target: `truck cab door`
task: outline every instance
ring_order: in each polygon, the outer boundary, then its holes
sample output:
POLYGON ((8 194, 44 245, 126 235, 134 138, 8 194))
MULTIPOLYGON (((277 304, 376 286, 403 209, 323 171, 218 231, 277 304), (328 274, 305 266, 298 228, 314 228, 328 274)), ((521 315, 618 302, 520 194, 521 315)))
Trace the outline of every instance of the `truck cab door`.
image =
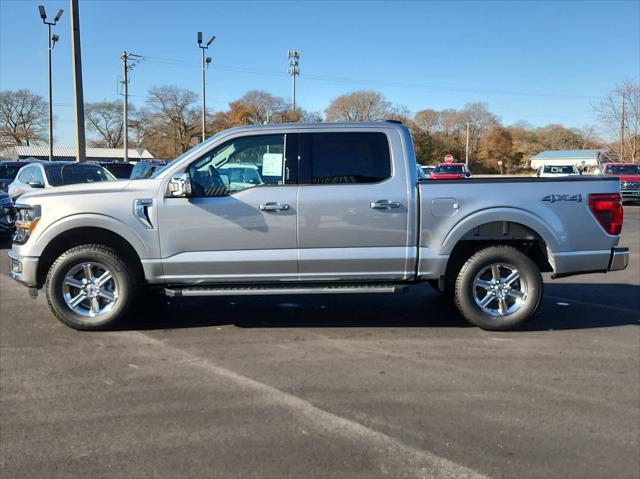
POLYGON ((410 278, 415 240, 410 234, 409 214, 416 215, 412 203, 416 201, 409 193, 408 176, 402 150, 392 151, 392 145, 402 145, 401 139, 394 129, 384 132, 358 131, 353 128, 332 132, 300 132, 300 187, 298 201, 298 234, 300 279, 304 281, 358 281, 405 280, 410 278), (393 135, 397 135, 394 142, 390 141, 393 135))
POLYGON ((158 211, 160 241, 164 282, 169 284, 190 283, 251 283, 296 280, 298 275, 297 254, 297 186, 296 182, 297 150, 297 134, 245 134, 222 143, 189 164, 184 171, 190 174, 192 194, 186 198, 165 197, 158 211), (240 168, 253 168, 259 178, 250 183, 238 180, 231 173, 235 164, 240 168))

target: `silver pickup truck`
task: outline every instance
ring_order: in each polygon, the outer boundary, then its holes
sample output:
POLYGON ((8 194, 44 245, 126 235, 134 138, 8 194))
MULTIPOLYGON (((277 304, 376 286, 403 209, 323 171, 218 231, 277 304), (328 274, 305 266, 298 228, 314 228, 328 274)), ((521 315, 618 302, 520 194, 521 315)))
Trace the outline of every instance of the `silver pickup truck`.
POLYGON ((66 325, 78 329, 104 329, 125 318, 134 300, 150 287, 162 289, 170 296, 372 293, 397 293, 414 283, 427 282, 452 296, 461 314, 471 323, 489 330, 513 329, 531 317, 538 308, 543 291, 541 272, 552 270, 554 277, 625 269, 629 250, 617 247, 623 215, 617 178, 580 177, 563 179, 511 178, 502 179, 418 180, 411 134, 404 126, 392 122, 253 126, 223 131, 176 159, 149 179, 65 186, 23 195, 16 206, 16 231, 10 256, 12 277, 30 288, 32 293, 44 287, 53 314, 66 325))

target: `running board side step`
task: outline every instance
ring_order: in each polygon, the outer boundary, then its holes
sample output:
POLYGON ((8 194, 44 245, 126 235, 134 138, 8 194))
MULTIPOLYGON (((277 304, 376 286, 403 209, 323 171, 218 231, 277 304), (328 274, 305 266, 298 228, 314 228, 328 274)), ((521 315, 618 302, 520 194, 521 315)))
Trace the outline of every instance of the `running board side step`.
POLYGON ((233 296, 256 295, 278 295, 343 294, 366 293, 366 294, 377 293, 395 293, 406 292, 407 285, 389 284, 376 284, 374 285, 355 285, 313 286, 306 285, 296 286, 249 286, 243 287, 235 286, 219 287, 169 287, 164 289, 165 294, 170 297, 175 297, 188 296, 192 297, 199 296, 233 296))

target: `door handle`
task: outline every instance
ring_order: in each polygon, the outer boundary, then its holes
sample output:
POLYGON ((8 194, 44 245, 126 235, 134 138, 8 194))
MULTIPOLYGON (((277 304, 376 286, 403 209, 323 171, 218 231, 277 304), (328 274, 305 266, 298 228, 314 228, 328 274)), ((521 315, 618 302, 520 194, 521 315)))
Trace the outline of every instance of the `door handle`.
POLYGON ((370 208, 373 209, 387 209, 398 208, 402 205, 399 202, 386 200, 378 200, 378 201, 370 203, 370 208))
POLYGON ((290 209, 290 208, 289 204, 285 204, 274 202, 267 202, 269 203, 260 204, 258 208, 262 211, 286 211, 290 209))

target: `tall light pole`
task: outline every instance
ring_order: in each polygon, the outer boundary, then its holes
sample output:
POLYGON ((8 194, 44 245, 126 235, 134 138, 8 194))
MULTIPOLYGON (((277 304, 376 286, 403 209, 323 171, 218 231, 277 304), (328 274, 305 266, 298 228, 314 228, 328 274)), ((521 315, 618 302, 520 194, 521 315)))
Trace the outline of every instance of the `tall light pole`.
POLYGON ((299 62, 300 56, 298 50, 288 50, 289 67, 288 72, 292 77, 292 110, 295 114, 296 110, 296 78, 299 74, 299 62))
POLYGON ((201 50, 202 54, 202 120, 202 141, 204 142, 206 139, 206 70, 211 62, 211 57, 205 57, 205 52, 217 37, 211 36, 205 45, 203 45, 203 39, 202 32, 197 32, 197 38, 198 46, 201 50))
POLYGON ((128 156, 128 71, 132 69, 136 65, 135 61, 137 61, 143 57, 129 52, 123 51, 120 57, 123 63, 123 94, 124 98, 123 109, 123 144, 124 154, 123 159, 125 163, 129 161, 128 156), (128 60, 133 60, 134 62, 130 64, 128 60))
POLYGON ((470 127, 471 123, 467 121, 466 126, 466 138, 465 159, 465 163, 468 169, 469 161, 469 151, 470 131, 470 127))
POLYGON ((54 18, 53 22, 48 22, 44 5, 39 5, 39 13, 44 24, 48 26, 48 94, 49 132, 49 161, 53 161, 53 123, 52 100, 52 51, 56 43, 60 38, 56 35, 52 35, 52 26, 56 25, 63 13, 63 10, 59 10, 54 18))
POLYGON ((74 83, 74 100, 75 112, 76 142, 77 147, 76 156, 76 161, 81 162, 86 161, 86 145, 85 128, 84 105, 81 57, 80 29, 79 10, 78 0, 70 0, 71 25, 72 41, 72 52, 74 83))

